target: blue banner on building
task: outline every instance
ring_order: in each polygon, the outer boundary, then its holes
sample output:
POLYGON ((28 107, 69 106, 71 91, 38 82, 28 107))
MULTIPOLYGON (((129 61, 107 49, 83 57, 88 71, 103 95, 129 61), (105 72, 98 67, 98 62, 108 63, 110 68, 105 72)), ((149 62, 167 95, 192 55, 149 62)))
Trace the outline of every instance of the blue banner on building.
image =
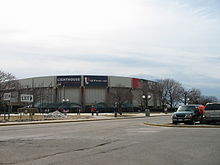
POLYGON ((81 76, 57 76, 57 85, 62 86, 69 87, 67 86, 72 87, 80 87, 81 85, 81 76))
POLYGON ((107 87, 108 85, 108 77, 106 76, 84 76, 84 86, 97 87, 107 87))

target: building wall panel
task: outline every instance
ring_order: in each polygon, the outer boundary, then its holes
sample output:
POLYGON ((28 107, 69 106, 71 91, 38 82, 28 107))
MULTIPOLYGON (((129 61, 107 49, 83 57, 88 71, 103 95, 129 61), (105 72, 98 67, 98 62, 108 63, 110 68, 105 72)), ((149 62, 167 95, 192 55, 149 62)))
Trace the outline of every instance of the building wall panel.
POLYGON ((136 90, 132 90, 133 98, 132 102, 135 107, 140 107, 143 103, 143 98, 142 100, 143 92, 142 90, 134 89, 136 90))
POLYGON ((57 95, 59 102, 62 102, 63 99, 69 99, 70 102, 72 102, 80 104, 81 100, 81 97, 80 88, 64 87, 66 88, 61 87, 63 88, 58 89, 58 97, 57 95))
POLYGON ((106 98, 106 88, 85 88, 84 95, 85 93, 85 104, 94 104, 96 103, 105 102, 106 98))
POLYGON ((10 99, 11 103, 17 103, 19 100, 19 96, 17 91, 13 91, 12 93, 11 91, 11 101, 10 99))
POLYGON ((110 76, 109 79, 109 87, 123 87, 132 88, 132 79, 130 78, 122 77, 118 77, 110 76))
POLYGON ((33 86, 33 79, 31 78, 27 78, 29 79, 23 79, 19 80, 19 86, 22 88, 32 88, 33 86))
MULTIPOLYGON (((34 92, 32 92, 28 93, 34 95, 33 96, 34 104, 37 105, 45 103, 52 103, 56 101, 55 99, 54 101, 54 97, 55 93, 53 88, 52 87, 50 88, 36 88, 35 87, 34 92)), ((28 94, 27 92, 24 91, 21 93, 28 94)))
POLYGON ((56 77, 54 76, 51 76, 47 77, 38 77, 33 79, 34 81, 34 87, 38 87, 36 88, 41 87, 51 87, 55 86, 56 77))

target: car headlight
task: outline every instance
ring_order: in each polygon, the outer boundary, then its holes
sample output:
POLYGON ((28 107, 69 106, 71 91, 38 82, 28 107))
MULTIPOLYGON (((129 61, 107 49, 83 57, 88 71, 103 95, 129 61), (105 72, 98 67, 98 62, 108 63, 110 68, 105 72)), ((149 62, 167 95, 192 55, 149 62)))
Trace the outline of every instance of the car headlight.
POLYGON ((185 117, 187 118, 191 118, 192 116, 192 114, 186 114, 185 117))
POLYGON ((176 115, 174 114, 173 113, 172 118, 176 118, 176 115))

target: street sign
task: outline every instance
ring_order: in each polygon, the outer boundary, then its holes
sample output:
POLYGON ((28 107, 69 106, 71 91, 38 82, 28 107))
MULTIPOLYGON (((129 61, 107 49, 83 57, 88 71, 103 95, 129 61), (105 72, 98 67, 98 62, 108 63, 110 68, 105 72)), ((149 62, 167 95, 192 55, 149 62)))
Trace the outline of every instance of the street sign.
POLYGON ((10 101, 11 99, 11 93, 4 93, 3 98, 4 101, 10 101))
POLYGON ((21 94, 21 102, 33 102, 33 95, 23 94, 21 94))

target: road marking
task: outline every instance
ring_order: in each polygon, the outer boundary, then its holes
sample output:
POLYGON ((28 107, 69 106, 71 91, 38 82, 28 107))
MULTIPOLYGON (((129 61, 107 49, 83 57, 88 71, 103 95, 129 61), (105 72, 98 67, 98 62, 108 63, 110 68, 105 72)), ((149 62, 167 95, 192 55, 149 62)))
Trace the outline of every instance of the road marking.
POLYGON ((209 125, 175 125, 167 123, 168 124, 164 124, 150 123, 143 123, 146 125, 151 126, 166 127, 173 127, 188 128, 220 128, 220 126, 215 126, 211 125, 213 126, 209 125))
POLYGON ((161 131, 163 129, 156 129, 155 131, 155 128, 135 128, 131 129, 126 129, 127 132, 132 133, 156 133, 161 131))

